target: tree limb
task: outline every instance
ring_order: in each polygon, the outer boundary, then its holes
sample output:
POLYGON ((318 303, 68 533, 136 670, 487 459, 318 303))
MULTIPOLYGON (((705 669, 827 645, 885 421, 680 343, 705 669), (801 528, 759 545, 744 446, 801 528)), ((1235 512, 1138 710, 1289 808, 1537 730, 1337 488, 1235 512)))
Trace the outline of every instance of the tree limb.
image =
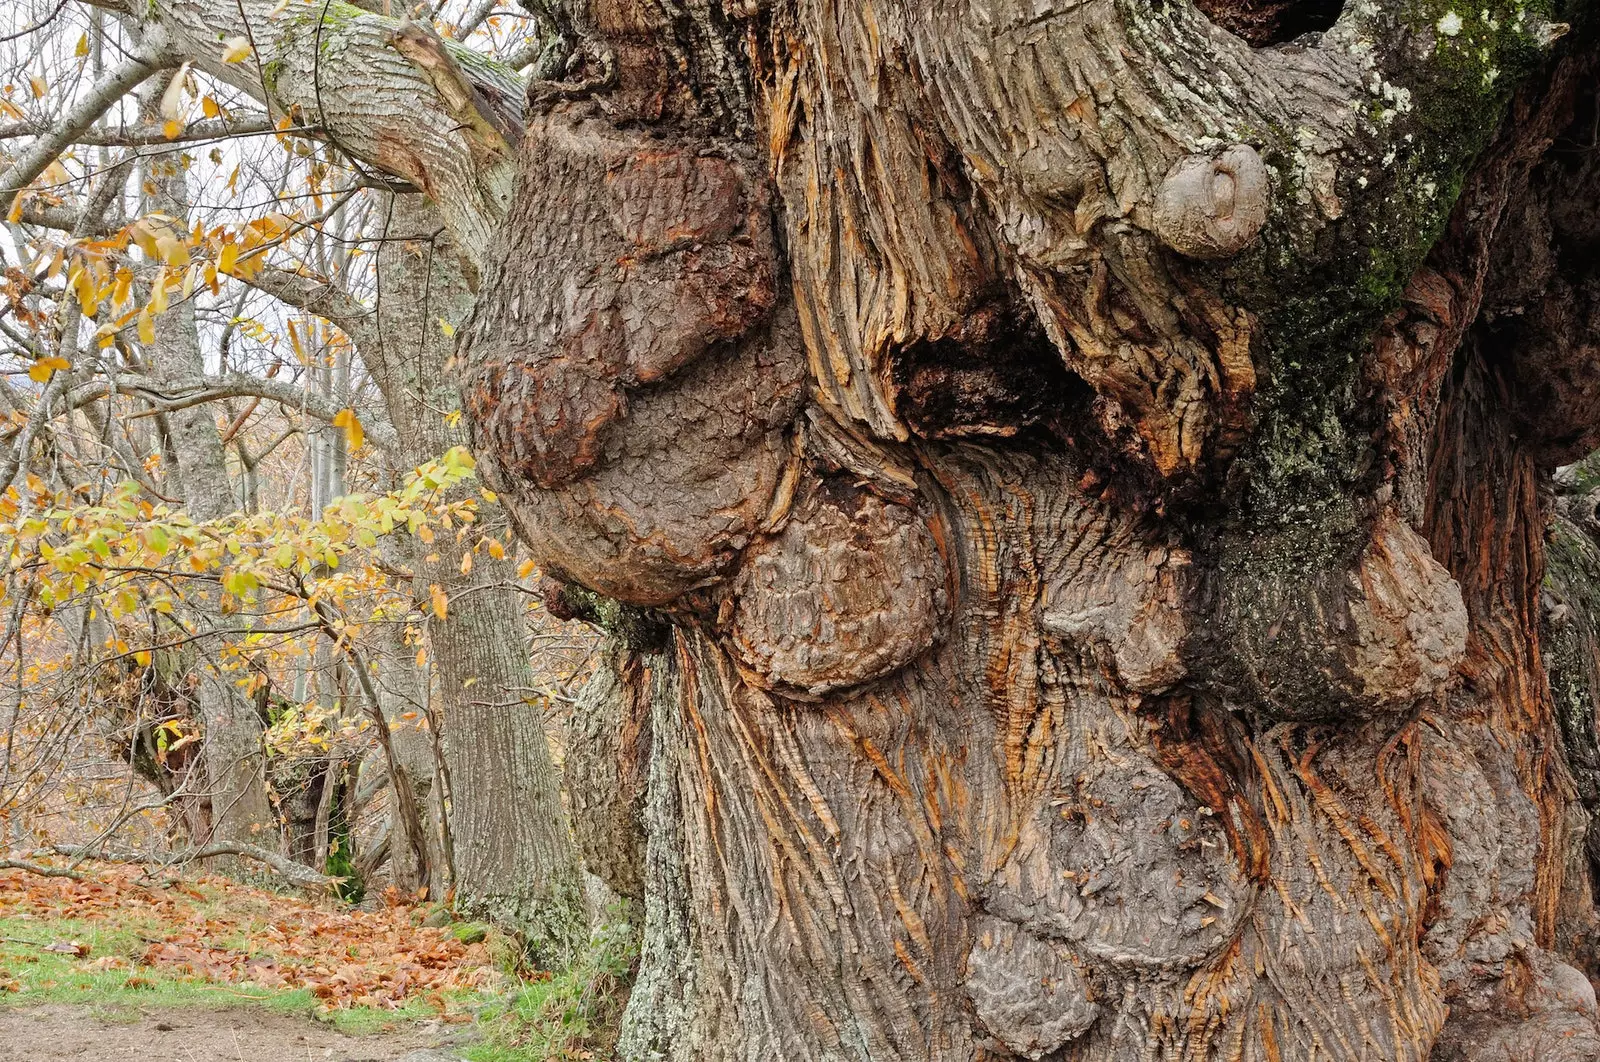
MULTIPOLYGON (((104 397, 112 392, 137 396, 164 413, 171 412, 226 398, 263 398, 329 423, 344 408, 336 399, 307 391, 294 383, 240 373, 180 378, 158 382, 144 376, 124 373, 94 379, 72 389, 63 400, 65 408, 73 409, 104 397)), ((370 413, 362 421, 364 432, 380 449, 390 449, 397 444, 392 426, 378 415, 370 413)))
POLYGON ((236 841, 219 841, 171 852, 148 852, 129 850, 94 849, 60 844, 51 846, 51 851, 78 859, 113 863, 170 866, 226 855, 244 858, 264 864, 293 885, 304 888, 330 888, 342 879, 322 874, 279 854, 248 843, 236 841))
MULTIPOLYGON (((88 129, 74 139, 74 143, 91 146, 162 146, 246 136, 274 132, 274 125, 264 116, 252 116, 244 120, 210 119, 191 123, 175 136, 167 137, 162 130, 146 128, 88 129)), ((52 134, 52 127, 29 122, 14 122, 0 126, 0 140, 29 136, 46 136, 52 134)), ((283 131, 306 135, 313 130, 295 128, 283 131)))
POLYGON ((16 158, 0 180, 0 200, 9 209, 12 198, 35 180, 68 146, 79 141, 90 126, 115 103, 157 71, 174 64, 164 58, 159 61, 136 57, 127 60, 110 71, 71 109, 16 158))

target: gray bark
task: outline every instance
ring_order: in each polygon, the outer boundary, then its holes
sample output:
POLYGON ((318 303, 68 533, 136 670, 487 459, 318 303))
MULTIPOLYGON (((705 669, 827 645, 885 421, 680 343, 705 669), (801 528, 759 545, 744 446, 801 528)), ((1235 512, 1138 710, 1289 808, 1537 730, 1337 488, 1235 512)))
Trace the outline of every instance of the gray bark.
MULTIPOLYGON (((462 572, 463 556, 487 534, 507 538, 503 513, 487 502, 465 537, 442 533, 413 559, 413 587, 426 621, 427 642, 437 681, 435 701, 452 796, 448 819, 454 857, 456 903, 464 913, 520 929, 531 952, 551 963, 569 957, 586 936, 579 867, 548 746, 524 634, 524 602, 515 585, 514 562, 476 550, 470 572, 462 572), (429 605, 433 585, 442 588, 448 603, 443 619, 429 605)), ((415 196, 395 196, 379 261, 380 291, 372 322, 377 331, 360 350, 381 391, 402 444, 395 455, 402 464, 417 465, 465 441, 465 428, 452 423, 451 413, 460 408, 458 385, 444 366, 454 347, 440 323, 459 324, 470 304, 459 250, 427 203, 415 196)))
MULTIPOLYGON (((267 796, 260 719, 253 706, 228 677, 202 661, 196 669, 195 703, 204 726, 203 760, 210 806, 209 838, 218 841, 238 841, 270 849, 279 847, 278 822, 267 796)), ((186 511, 197 521, 214 520, 237 509, 227 471, 225 453, 211 407, 198 406, 169 412, 165 418, 168 442, 176 464, 169 470, 186 511)), ((166 312, 154 317, 155 340, 145 354, 157 376, 168 380, 205 374, 192 300, 175 300, 166 312)), ((145 161, 143 177, 149 189, 147 200, 150 211, 163 213, 183 223, 190 203, 185 174, 173 156, 158 156, 145 161)), ((200 631, 218 625, 221 618, 218 590, 189 593, 185 618, 200 631)))

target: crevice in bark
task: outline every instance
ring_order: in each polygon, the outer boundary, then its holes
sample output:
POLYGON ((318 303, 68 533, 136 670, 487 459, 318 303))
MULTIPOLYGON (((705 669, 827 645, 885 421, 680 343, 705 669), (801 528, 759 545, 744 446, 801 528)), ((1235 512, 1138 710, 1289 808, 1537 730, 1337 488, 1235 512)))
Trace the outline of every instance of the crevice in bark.
POLYGON ((916 340, 893 349, 890 355, 895 387, 896 410, 913 432, 924 439, 1011 438, 1032 427, 1055 427, 1075 410, 1086 410, 1094 395, 1087 383, 1067 369, 1032 313, 1013 302, 987 304, 968 317, 954 336, 916 340))
POLYGON ((1215 23, 1247 41, 1253 46, 1260 47, 1289 42, 1308 33, 1321 32, 1333 28, 1343 10, 1344 0, 1196 0, 1196 5, 1215 23))

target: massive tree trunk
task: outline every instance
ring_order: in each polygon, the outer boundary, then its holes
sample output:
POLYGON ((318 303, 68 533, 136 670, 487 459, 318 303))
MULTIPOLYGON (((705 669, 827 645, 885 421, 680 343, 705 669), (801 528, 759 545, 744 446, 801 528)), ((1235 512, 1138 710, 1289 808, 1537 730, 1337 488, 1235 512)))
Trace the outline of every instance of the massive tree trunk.
POLYGON ((623 657, 633 728, 653 741, 645 816, 647 947, 624 1043, 639 1058, 1592 1059, 1600 1045, 1586 963, 1593 901, 1579 848, 1588 818, 1563 759, 1541 654, 1539 595, 1549 473, 1598 439, 1593 35, 1586 13, 1548 8, 1216 3, 795 2, 773 5, 559 4, 574 46, 564 82, 534 84, 511 209, 483 264, 481 293, 463 350, 475 444, 545 570, 622 603, 590 610, 615 627, 640 608, 673 625, 669 649, 623 657))

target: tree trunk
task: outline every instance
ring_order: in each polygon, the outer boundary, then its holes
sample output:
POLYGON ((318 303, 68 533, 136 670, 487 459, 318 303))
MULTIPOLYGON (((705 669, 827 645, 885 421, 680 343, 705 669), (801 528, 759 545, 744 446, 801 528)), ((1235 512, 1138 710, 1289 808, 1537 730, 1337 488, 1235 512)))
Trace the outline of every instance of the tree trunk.
POLYGON ((1584 939, 1594 911, 1580 846, 1587 822, 1545 673, 1540 591, 1551 470, 1600 444, 1595 17, 1573 0, 1443 3, 1187 0, 540 0, 560 44, 514 129, 505 73, 370 14, 272 15, 267 1, 157 0, 121 8, 205 67, 295 113, 433 197, 479 297, 459 355, 479 462, 544 570, 609 598, 588 610, 616 633, 668 620, 671 645, 631 668, 629 707, 650 707, 643 965, 622 1041, 628 1057, 864 1059, 1590 1059, 1600 1054, 1584 939), (249 28, 264 69, 218 63, 214 39, 249 28))
MULTIPOLYGON (((204 728, 203 764, 209 801, 209 837, 195 840, 242 841, 272 850, 279 849, 278 822, 268 798, 261 738, 262 722, 251 702, 228 677, 204 660, 196 660, 194 697, 204 728)), ((236 510, 221 438, 210 407, 202 405, 165 414, 167 442, 176 467, 169 469, 186 512, 196 521, 214 520, 236 510)), ((167 311, 154 317, 154 341, 145 351, 156 374, 169 379, 187 378, 205 373, 192 300, 175 298, 167 311)), ((157 155, 144 160, 148 210, 186 224, 190 202, 185 173, 176 155, 157 155)), ((198 632, 217 627, 222 621, 220 589, 197 586, 186 594, 185 620, 198 632)), ((160 122, 154 105, 167 78, 161 79, 142 110, 148 121, 160 122)), ((228 863, 243 871, 249 864, 228 863)))
MULTIPOLYGON (((579 866, 548 745, 525 640, 524 606, 510 556, 498 559, 482 547, 488 535, 508 539, 504 513, 486 501, 475 524, 456 535, 438 537, 412 559, 415 596, 426 617, 427 646, 437 680, 434 707, 441 724, 443 753, 452 793, 448 819, 454 855, 456 905, 463 913, 519 929, 531 956, 548 963, 564 961, 586 939, 579 866), (445 596, 444 616, 430 605, 434 586, 445 596)), ((460 253, 427 202, 417 195, 395 195, 380 255, 375 334, 357 335, 362 356, 383 392, 387 411, 401 441, 400 461, 413 467, 465 441, 457 384, 445 366, 454 346, 448 336, 471 305, 460 253)))
POLYGON ((651 733, 645 857, 646 948, 623 1042, 628 1057, 695 1059, 1588 1059, 1600 1052, 1586 941, 1593 907, 1580 846, 1588 818, 1563 758, 1541 653, 1539 592, 1550 471, 1600 442, 1594 157, 1594 30, 1584 13, 1278 4, 977 1, 710 5, 558 3, 574 34, 567 82, 534 83, 511 208, 482 264, 482 293, 463 345, 468 411, 482 464, 544 570, 611 598, 591 611, 615 630, 646 609, 674 626, 668 651, 626 658, 628 726, 651 733))

